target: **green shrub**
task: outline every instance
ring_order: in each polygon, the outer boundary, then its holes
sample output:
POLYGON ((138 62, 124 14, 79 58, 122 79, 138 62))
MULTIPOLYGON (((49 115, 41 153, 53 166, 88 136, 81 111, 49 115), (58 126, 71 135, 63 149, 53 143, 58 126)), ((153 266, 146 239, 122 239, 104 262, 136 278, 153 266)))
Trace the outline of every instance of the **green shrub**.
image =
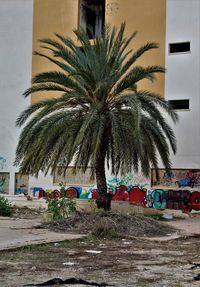
POLYGON ((145 217, 154 218, 152 219, 158 220, 162 220, 163 218, 163 214, 147 214, 149 215, 145 215, 145 217))
POLYGON ((59 182, 60 190, 61 197, 66 197, 66 191, 65 193, 66 187, 66 186, 62 181, 60 184, 59 182))
POLYGON ((52 220, 60 220, 66 217, 72 213, 75 212, 76 209, 74 200, 70 198, 62 197, 63 198, 58 198, 50 199, 48 202, 48 211, 52 220))
POLYGON ((0 216, 11 216, 12 212, 12 209, 11 205, 7 199, 2 196, 0 196, 0 216))

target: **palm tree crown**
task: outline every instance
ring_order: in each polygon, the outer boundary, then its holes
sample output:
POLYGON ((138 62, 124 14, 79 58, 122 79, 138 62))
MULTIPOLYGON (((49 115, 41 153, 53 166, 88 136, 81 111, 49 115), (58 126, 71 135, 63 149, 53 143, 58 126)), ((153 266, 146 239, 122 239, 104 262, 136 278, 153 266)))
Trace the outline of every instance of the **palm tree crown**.
POLYGON ((75 33, 81 45, 81 49, 69 38, 56 34, 57 40, 47 39, 41 40, 42 45, 50 54, 35 52, 35 54, 45 58, 59 67, 59 71, 52 71, 40 73, 33 77, 31 87, 23 93, 26 97, 32 93, 47 91, 62 92, 60 97, 41 101, 28 107, 17 119, 17 127, 26 124, 21 133, 16 152, 15 164, 20 166, 20 170, 37 176, 40 171, 54 173, 57 166, 64 162, 66 168, 73 161, 75 168, 81 167, 83 172, 90 166, 94 167, 100 193, 105 194, 106 187, 104 166, 106 161, 112 173, 117 174, 120 170, 122 174, 133 171, 137 172, 139 167, 144 174, 148 177, 150 167, 158 168, 158 162, 157 155, 159 155, 166 169, 170 169, 169 146, 176 152, 176 142, 174 134, 163 115, 163 111, 171 117, 173 122, 177 122, 177 115, 170 107, 166 101, 159 96, 151 92, 138 90, 137 83, 145 78, 154 82, 156 73, 165 73, 164 67, 156 66, 143 67, 135 64, 136 60, 146 52, 159 46, 154 43, 148 43, 134 52, 128 50, 128 46, 137 33, 133 33, 128 39, 124 37, 125 24, 122 24, 119 30, 106 28, 102 36, 91 42, 84 30, 76 30, 75 33))

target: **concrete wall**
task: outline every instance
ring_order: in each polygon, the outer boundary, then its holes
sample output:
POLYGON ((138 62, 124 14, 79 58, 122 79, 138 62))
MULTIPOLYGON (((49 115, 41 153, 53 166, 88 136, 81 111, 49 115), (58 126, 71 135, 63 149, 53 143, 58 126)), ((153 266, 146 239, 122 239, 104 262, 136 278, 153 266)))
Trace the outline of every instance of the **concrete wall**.
POLYGON ((200 144, 200 96, 200 52, 200 1, 198 0, 167 0, 167 9, 166 50, 166 66, 167 70, 165 86, 165 97, 167 100, 186 99, 190 100, 190 111, 178 111, 179 117, 180 119, 178 124, 174 127, 175 133, 177 137, 178 147, 177 155, 172 157, 173 168, 200 168, 200 154, 199 150, 200 144), (191 46, 191 53, 169 54, 168 51, 168 44, 176 42, 185 42, 190 40, 191 46))
MULTIPOLYGON (((138 35, 133 42, 130 47, 135 50, 148 42, 154 42, 159 43, 160 47, 159 49, 153 50, 142 57, 138 64, 146 66, 155 64, 165 66, 165 52, 166 4, 166 0, 124 0, 106 0, 106 23, 112 26, 114 25, 118 27, 125 21, 127 25, 126 35, 131 35, 134 31, 138 31, 138 35)), ((33 50, 45 52, 40 48, 39 39, 48 38, 55 38, 54 34, 57 33, 71 37, 76 43, 77 39, 72 31, 78 28, 79 22, 79 0, 34 0, 34 6, 33 29, 33 50)), ((43 58, 37 56, 33 56, 32 67, 32 75, 45 71, 53 70, 57 69, 57 67, 43 58)), ((161 75, 156 82, 152 84, 148 81, 144 81, 139 88, 143 89, 149 89, 162 95, 164 94, 164 75, 161 75)), ((56 188, 53 184, 53 180, 50 176, 44 177, 41 173, 36 181, 32 176, 28 185, 46 188, 56 188)), ((51 97, 55 97, 59 95, 59 93, 34 93, 31 98, 32 103, 51 97)), ((107 170, 107 177, 112 179, 112 177, 107 170)))
MULTIPOLYGON (((138 33, 130 45, 130 48, 134 51, 148 42, 154 42, 159 44, 159 49, 155 49, 145 54, 138 59, 136 63, 143 66, 158 65, 165 66, 165 42, 166 20, 166 0, 107 0, 106 11, 106 21, 109 25, 119 27, 122 22, 126 22, 126 31, 127 35, 131 35, 133 32, 137 31, 138 33)), ((142 81, 138 86, 141 90, 149 90, 164 96, 164 87, 165 75, 157 75, 157 81, 151 83, 146 80, 142 81)))
MULTIPOLYGON (((167 71, 164 83, 164 77, 159 78, 154 90, 165 95, 166 100, 185 99, 190 99, 190 111, 179 111, 180 121, 174 128, 178 143, 178 151, 176 157, 172 156, 173 168, 200 168, 200 155, 199 151, 200 139, 199 123, 200 119, 200 101, 199 97, 200 87, 200 60, 199 56, 200 46, 200 0, 106 0, 106 22, 119 27, 122 21, 126 21, 128 34, 138 29, 139 33, 133 47, 138 47, 150 40, 160 43, 160 49, 149 53, 140 64, 150 65, 155 64, 166 65, 167 71), (191 41, 191 53, 171 55, 168 54, 168 43, 191 41)), ((17 170, 13 165, 18 138, 20 130, 15 128, 15 120, 20 113, 30 102, 30 98, 24 99, 21 94, 31 85, 31 75, 52 68, 45 60, 34 56, 32 63, 32 50, 39 50, 38 39, 46 37, 51 37, 55 32, 74 37, 71 29, 78 28, 78 0, 0 0, 0 35, 1 39, 0 46, 0 126, 0 172, 10 172, 10 194, 14 193, 14 175, 17 170)), ((53 180, 51 176, 40 175, 38 179, 31 177, 29 183, 29 187, 36 186, 47 188, 53 187, 53 180)), ((32 102, 38 101, 42 97, 32 96, 32 102)))
POLYGON ((26 88, 30 85, 31 79, 32 44, 32 31, 33 9, 33 0, 0 0, 0 79, 0 106, 1 110, 0 115, 0 156, 6 160, 4 166, 1 166, 0 172, 10 172, 10 181, 9 185, 10 193, 14 193, 14 173, 18 170, 12 165, 15 157, 15 151, 19 134, 19 129, 16 129, 15 124, 16 118, 29 103, 31 99, 24 99, 22 95, 26 88))
MULTIPOLYGON (((148 42, 154 42, 159 43, 160 48, 151 51, 142 56, 136 63, 143 66, 156 65, 165 66, 165 52, 166 0, 106 0, 105 20, 108 25, 119 27, 123 21, 127 23, 126 32, 129 37, 133 32, 138 31, 138 34, 128 48, 134 51, 148 42)), ((44 53, 44 49, 41 49, 38 40, 45 38, 55 38, 55 33, 56 33, 70 37, 79 45, 79 44, 73 30, 79 28, 79 0, 34 0, 34 7, 33 32, 33 49, 44 53)), ((45 59, 37 56, 33 56, 32 74, 34 75, 40 72, 58 69, 55 65, 49 62, 45 59)), ((147 80, 142 81, 139 86, 142 90, 149 89, 154 92, 164 95, 164 75, 157 75, 158 81, 152 83, 147 80)), ((32 95, 32 103, 45 99, 58 96, 61 93, 36 93, 32 95)))

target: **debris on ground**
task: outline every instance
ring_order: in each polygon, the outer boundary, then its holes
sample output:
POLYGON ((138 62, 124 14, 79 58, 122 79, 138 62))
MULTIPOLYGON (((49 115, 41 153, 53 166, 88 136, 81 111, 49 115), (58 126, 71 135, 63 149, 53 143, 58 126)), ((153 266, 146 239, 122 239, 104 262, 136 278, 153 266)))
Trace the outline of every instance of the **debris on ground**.
POLYGON ((42 216, 44 212, 45 211, 37 209, 33 209, 26 207, 21 207, 13 206, 12 209, 12 216, 13 218, 28 219, 42 218, 42 216))
POLYGON ((66 266, 71 266, 78 265, 78 263, 72 262, 63 262, 63 265, 66 266))
MULTIPOLYGON (((161 241, 150 240, 146 237, 128 239, 124 237, 115 240, 104 238, 100 239, 90 236, 79 239, 60 242, 56 247, 54 243, 28 246, 13 250, 7 250, 1 251, 0 270, 0 286, 7 287, 17 287, 26 285, 42 283, 52 278, 60 277, 64 279, 69 278, 80 278, 86 281, 100 283, 104 282, 116 287, 131 287, 135 286, 154 287, 166 286, 175 287, 195 287, 199 286, 198 276, 200 268, 191 269, 193 263, 200 264, 200 241, 198 236, 183 236, 173 240, 161 241), (98 254, 86 253, 87 250, 103 251, 98 254), (76 265, 66 264, 62 264, 67 262, 76 263, 76 265), (128 241, 131 244, 123 244, 128 241)), ((81 287, 92 286, 87 284, 86 286, 79 284, 75 285, 69 283, 62 285, 49 285, 52 286, 83 286, 81 287)))
POLYGON ((88 253, 95 254, 99 254, 103 251, 91 250, 87 250, 84 252, 88 253))
POLYGON ((196 281, 200 281, 200 274, 198 274, 198 275, 194 277, 195 282, 196 281))
POLYGON ((173 219, 173 215, 171 214, 164 213, 162 217, 164 219, 168 220, 172 220, 173 219))
POLYGON ((69 284, 73 285, 78 284, 90 286, 98 286, 96 287, 111 286, 104 283, 101 283, 99 284, 95 282, 89 282, 81 279, 71 278, 64 280, 60 278, 54 278, 52 279, 42 283, 37 284, 33 284, 23 285, 26 286, 51 286, 56 284, 57 285, 69 284))
MULTIPOLYGON (((169 222, 154 220, 149 217, 135 215, 116 213, 104 213, 96 212, 88 214, 84 213, 76 213, 62 221, 50 223, 48 228, 67 233, 71 231, 87 230, 88 236, 75 240, 69 240, 61 242, 55 241, 55 243, 26 246, 17 249, 1 251, 0 270, 0 286, 7 287, 25 286, 26 283, 30 286, 47 286, 49 285, 40 285, 52 278, 80 278, 90 283, 93 282, 98 284, 104 282, 113 286, 118 287, 124 286, 128 287, 139 286, 151 287, 168 286, 172 287, 183 286, 199 287, 200 273, 199 275, 200 259, 200 244, 199 235, 194 235, 188 234, 174 239, 160 241, 154 238, 149 239, 148 236, 159 237, 160 235, 174 233, 177 229, 170 229, 169 222), (105 236, 105 232, 110 226, 114 226, 114 230, 118 229, 121 235, 114 239, 105 236), (90 235, 94 230, 95 226, 95 232, 102 234, 106 237, 98 238, 90 235), (95 254, 87 251, 103 251, 95 254), (102 228, 106 222, 107 225, 105 229, 102 228)), ((186 220, 170 221, 170 225, 177 222, 175 227, 184 226, 185 230, 195 230, 199 228, 199 218, 195 217, 186 220)), ((16 209, 15 215, 19 218, 25 217, 26 219, 33 212, 34 218, 38 216, 42 218, 43 214, 37 213, 37 211, 26 208, 16 209)), ((73 286, 73 284, 67 283, 60 285, 58 283, 50 286, 73 286)), ((92 286, 88 284, 84 285, 74 283, 74 286, 92 286)), ((19 221, 13 220, 17 225, 19 221)))
POLYGON ((161 222, 152 218, 141 215, 128 214, 124 214, 113 212, 98 212, 94 213, 86 212, 76 212, 67 218, 59 221, 49 222, 42 224, 42 228, 47 228, 54 231, 65 232, 70 232, 70 231, 82 233, 90 233, 95 236, 103 238, 104 237, 114 238, 119 237, 146 237, 165 236, 173 233, 177 230, 161 222))
POLYGON ((190 268, 191 270, 194 269, 200 268, 200 264, 198 263, 191 263, 194 265, 190 268))
POLYGON ((25 192, 23 193, 24 195, 28 201, 32 201, 34 199, 27 193, 29 192, 25 192))

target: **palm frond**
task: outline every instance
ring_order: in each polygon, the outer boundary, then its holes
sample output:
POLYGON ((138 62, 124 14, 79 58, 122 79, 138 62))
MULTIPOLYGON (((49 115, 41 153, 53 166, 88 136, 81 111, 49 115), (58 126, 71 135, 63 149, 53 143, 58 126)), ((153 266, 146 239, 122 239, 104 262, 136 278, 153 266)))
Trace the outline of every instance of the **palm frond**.
MULTIPOLYGON (((106 26, 101 36, 91 41, 83 29, 75 30, 75 34, 78 40, 80 47, 71 39, 58 34, 55 35, 56 39, 45 38, 40 41, 41 47, 47 53, 35 52, 37 56, 41 57, 55 65, 55 71, 48 71, 35 75, 32 80, 32 86, 23 93, 25 97, 38 92, 52 93, 59 92, 60 97, 45 100, 29 106, 20 114, 16 121, 18 127, 25 125, 20 135, 16 153, 15 164, 19 166, 21 172, 28 173, 37 176, 40 171, 54 173, 59 165, 65 170, 73 161, 76 169, 81 168, 84 173, 88 166, 94 166, 96 172, 105 173, 104 165, 105 159, 113 174, 132 172, 141 169, 144 175, 148 176, 151 167, 158 168, 159 158, 161 159, 165 168, 169 170, 171 166, 170 157, 170 148, 175 154, 176 150, 176 139, 173 131, 167 122, 165 114, 176 124, 178 117, 166 101, 159 96, 149 91, 139 91, 136 85, 144 80, 155 81, 157 73, 164 73, 165 69, 157 65, 142 67, 135 63, 143 55, 158 47, 157 43, 147 43, 135 51, 129 44, 135 39, 137 32, 132 33, 129 37, 125 37, 125 23, 118 29, 106 26)), ((105 174, 102 177, 105 182, 105 174)))

